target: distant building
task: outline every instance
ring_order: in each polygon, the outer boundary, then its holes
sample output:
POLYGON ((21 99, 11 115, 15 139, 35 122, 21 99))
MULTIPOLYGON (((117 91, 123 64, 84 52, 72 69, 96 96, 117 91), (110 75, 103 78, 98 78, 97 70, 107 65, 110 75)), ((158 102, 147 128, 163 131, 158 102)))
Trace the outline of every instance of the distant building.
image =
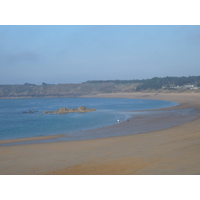
POLYGON ((181 86, 172 86, 169 88, 174 89, 200 89, 200 87, 199 87, 192 85, 185 85, 181 86))
POLYGON ((200 89, 200 87, 194 86, 196 87, 189 88, 191 89, 195 89, 193 90, 200 89))
POLYGON ((184 84, 183 89, 190 89, 194 87, 194 85, 185 85, 184 84))
POLYGON ((180 89, 182 87, 180 86, 172 86, 169 88, 176 89, 180 89))

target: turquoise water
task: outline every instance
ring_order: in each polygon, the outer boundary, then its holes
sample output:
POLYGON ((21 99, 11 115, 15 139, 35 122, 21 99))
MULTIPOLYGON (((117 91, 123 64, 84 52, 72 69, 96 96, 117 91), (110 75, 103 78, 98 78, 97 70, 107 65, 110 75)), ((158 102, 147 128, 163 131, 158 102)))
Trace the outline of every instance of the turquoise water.
POLYGON ((0 140, 32 137, 62 134, 68 134, 68 137, 71 133, 113 125, 117 123, 117 120, 124 121, 131 117, 130 113, 126 112, 127 111, 147 110, 174 106, 179 105, 175 102, 155 100, 129 99, 101 98, 54 98, 50 99, 14 99, 0 100, 0 140), (71 108, 77 108, 80 106, 84 106, 88 108, 95 108, 96 112, 82 113, 70 113, 63 115, 49 115, 51 114, 39 115, 44 111, 56 110, 62 107, 71 108), (33 111, 39 111, 34 113, 24 113, 22 112, 33 111))

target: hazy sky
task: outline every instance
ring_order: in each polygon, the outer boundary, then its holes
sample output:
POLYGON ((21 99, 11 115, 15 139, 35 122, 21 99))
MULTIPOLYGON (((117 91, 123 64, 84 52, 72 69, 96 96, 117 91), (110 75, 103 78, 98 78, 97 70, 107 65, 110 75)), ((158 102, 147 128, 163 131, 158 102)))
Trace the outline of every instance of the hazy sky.
POLYGON ((185 76, 200 75, 200 26, 137 26, 133 25, 127 26, 76 26, 71 26, 67 25, 63 26, 42 26, 0 26, 0 84, 20 84, 27 83, 41 84, 42 82, 51 83, 80 83, 88 80, 129 79, 143 79, 156 77, 175 76, 185 76))

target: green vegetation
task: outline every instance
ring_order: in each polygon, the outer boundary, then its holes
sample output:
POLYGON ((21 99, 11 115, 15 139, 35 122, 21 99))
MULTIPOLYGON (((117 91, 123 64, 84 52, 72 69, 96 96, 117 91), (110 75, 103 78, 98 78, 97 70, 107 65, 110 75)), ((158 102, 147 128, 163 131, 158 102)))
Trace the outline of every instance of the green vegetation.
POLYGON ((170 90, 171 89, 187 89, 187 85, 192 85, 198 87, 200 86, 200 76, 191 76, 187 77, 171 77, 157 78, 157 77, 150 79, 148 79, 143 83, 138 86, 136 90, 139 91, 147 90, 150 89, 154 89, 156 90, 161 89, 161 88, 170 90))
POLYGON ((191 76, 187 77, 168 77, 160 78, 156 77, 151 79, 141 80, 94 80, 85 82, 78 84, 57 84, 59 85, 52 84, 48 84, 43 82, 42 85, 37 85, 29 83, 25 83, 24 85, 0 85, 0 98, 34 98, 57 97, 76 97, 84 95, 92 94, 105 93, 126 92, 149 91, 170 91, 172 90, 183 91, 191 89, 196 92, 200 91, 199 86, 200 88, 200 76, 191 76))

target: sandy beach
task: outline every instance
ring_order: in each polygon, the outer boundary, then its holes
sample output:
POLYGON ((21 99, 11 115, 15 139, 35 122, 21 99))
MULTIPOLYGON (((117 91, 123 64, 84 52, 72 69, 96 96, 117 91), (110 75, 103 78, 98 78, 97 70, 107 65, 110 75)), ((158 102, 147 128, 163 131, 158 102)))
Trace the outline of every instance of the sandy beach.
MULTIPOLYGON (((155 131, 129 135, 95 139, 75 141, 31 144, 4 146, 0 146, 0 175, 20 175, 24 174, 29 175, 43 174, 70 175, 90 175, 88 174, 110 175, 114 174, 119 175, 172 175, 200 174, 200 116, 191 122, 177 126, 155 131)), ((125 98, 148 99, 152 99, 173 101, 180 103, 176 107, 163 109, 176 109, 191 108, 200 109, 200 93, 116 93, 114 94, 102 94, 84 97, 113 98, 125 98)), ((127 123, 122 123, 100 130, 110 131, 114 132, 120 129, 123 130, 127 129, 131 130, 131 119, 127 127, 127 123)), ((9 141, 0 141, 0 144, 14 142, 17 140, 11 140, 9 141)), ((33 137, 28 139, 20 139, 20 141, 34 139, 33 137)), ((99 130, 90 130, 94 132, 99 130)), ((48 137, 42 138, 47 139, 48 137)))

